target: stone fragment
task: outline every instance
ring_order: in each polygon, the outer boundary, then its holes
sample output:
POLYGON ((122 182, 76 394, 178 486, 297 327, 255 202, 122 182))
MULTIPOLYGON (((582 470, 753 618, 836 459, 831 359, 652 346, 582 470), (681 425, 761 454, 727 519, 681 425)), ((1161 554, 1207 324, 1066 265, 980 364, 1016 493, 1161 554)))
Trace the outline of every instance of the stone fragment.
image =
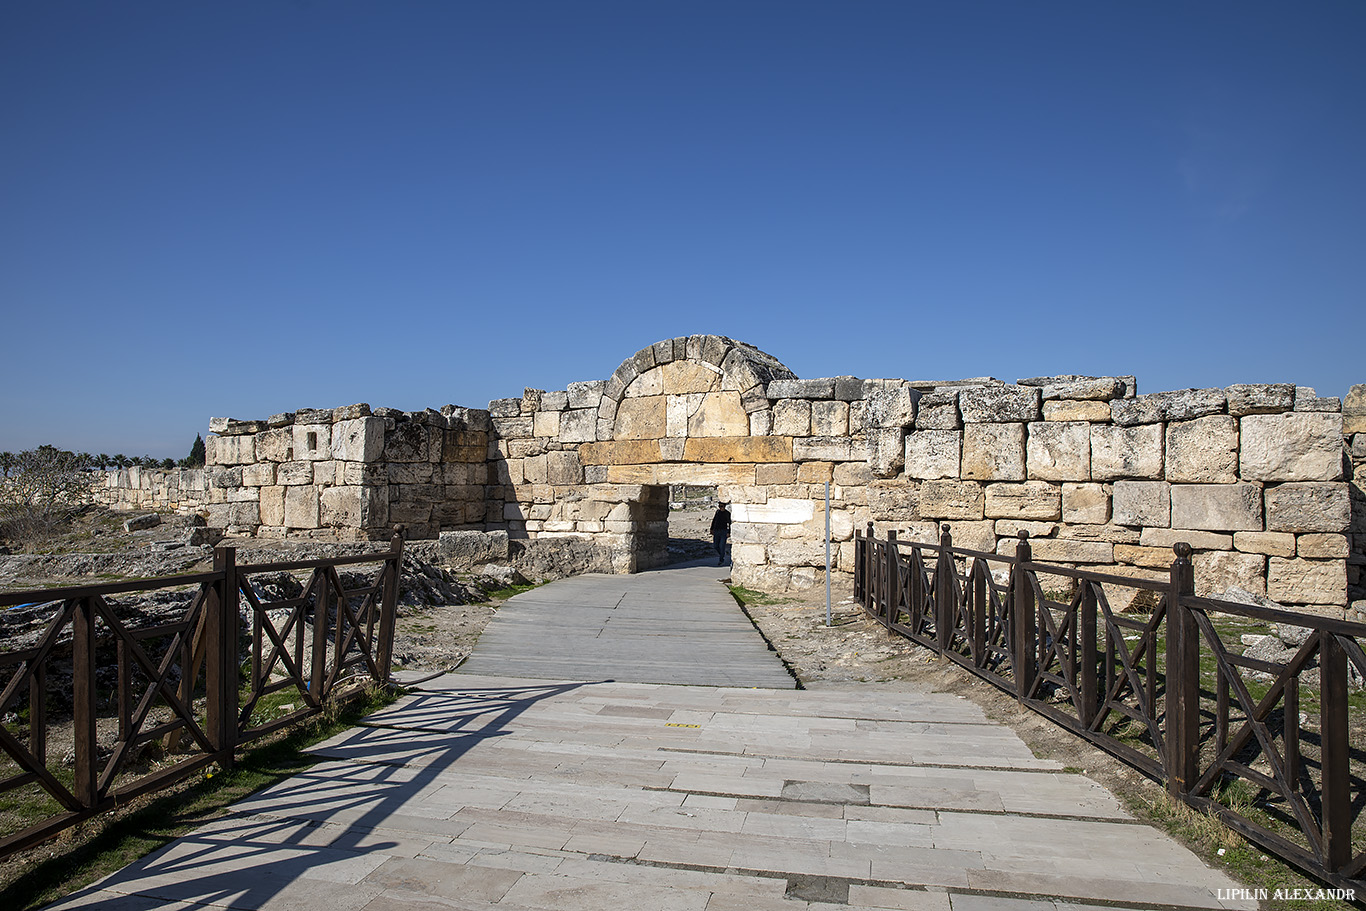
MULTIPOLYGON (((888 478, 896 476, 901 470, 904 464, 904 432, 900 427, 885 429, 871 429, 866 432, 867 463, 874 476, 880 478, 888 478)), ((811 441, 823 439, 834 440, 839 438, 827 438, 813 437, 811 441)), ((838 461, 832 457, 831 461, 838 461)))
POLYGON ((1176 483, 1224 484, 1238 481, 1238 457, 1239 435, 1237 418, 1225 415, 1212 415, 1194 420, 1168 423, 1166 433, 1166 480, 1176 483))
POLYGON ((1318 397, 1313 387, 1295 386, 1294 410, 1304 412, 1342 412, 1342 400, 1338 397, 1318 397))
POLYGON ((1042 400, 1066 400, 1109 401, 1123 396, 1125 389, 1123 382, 1113 377, 1082 378, 1045 384, 1042 388, 1042 400))
POLYGON ((1267 575, 1267 594, 1272 598, 1283 603, 1300 604, 1346 605, 1346 563, 1342 560, 1312 560, 1269 557, 1267 575))
POLYGON ((963 389, 958 393, 960 414, 964 423, 998 423, 1039 421, 1041 414, 1039 388, 1026 386, 1000 386, 996 387, 972 387, 963 389))
POLYGON ((1346 559, 1350 554, 1349 540, 1346 535, 1326 533, 1308 533, 1297 536, 1297 555, 1302 558, 1317 559, 1346 559))
POLYGON ((1104 485, 1096 483, 1063 483, 1061 493, 1061 520, 1070 523, 1096 525, 1103 525, 1110 521, 1110 498, 1104 485))
POLYGON ((979 520, 984 518, 984 495, 982 485, 968 481, 946 480, 927 480, 920 487, 919 510, 921 517, 933 519, 960 519, 979 520))
POLYGON ((1295 386, 1288 384, 1235 384, 1225 388, 1229 415, 1236 417, 1257 414, 1274 414, 1293 410, 1295 386))
POLYGON ((1222 531, 1263 530, 1261 485, 1248 483, 1230 484, 1193 484, 1171 485, 1171 523, 1173 527, 1222 531))
POLYGON ((925 479, 959 478, 960 474, 960 457, 962 445, 962 432, 949 430, 917 430, 905 435, 905 472, 908 478, 925 479))
POLYGON ((1341 533, 1349 529, 1351 522, 1351 502, 1347 484, 1340 482, 1292 482, 1269 488, 1265 492, 1267 530, 1298 533, 1313 532, 1341 533))
POLYGON ((209 432, 224 436, 228 436, 255 433, 268 429, 269 425, 267 422, 233 419, 235 418, 211 417, 209 421, 209 432))
POLYGON ((1025 464, 1025 425, 1020 423, 994 424, 971 423, 964 425, 961 477, 965 479, 1001 481, 1022 481, 1026 479, 1025 464))
POLYGON ((1178 543, 1186 543, 1196 550, 1228 550, 1232 545, 1233 539, 1230 535, 1186 528, 1144 528, 1139 542, 1144 546, 1165 548, 1171 553, 1171 548, 1178 543))
POLYGON ((1277 415, 1251 415, 1241 420, 1241 446, 1240 473, 1243 480, 1278 481, 1332 481, 1342 478, 1342 452, 1343 418, 1332 413, 1291 412, 1277 415))
POLYGON ((866 429, 886 429, 899 430, 915 423, 917 403, 922 394, 903 380, 864 380, 865 424, 866 429))
POLYGON ((1111 404, 1112 421, 1123 426, 1171 421, 1181 421, 1223 412, 1226 407, 1226 396, 1222 389, 1187 389, 1175 391, 1148 394, 1128 399, 1116 399, 1111 404))
POLYGON ((958 408, 958 397, 955 391, 925 393, 917 404, 916 428, 928 430, 955 430, 961 427, 958 408))
POLYGON ((1259 594, 1266 591, 1266 559, 1263 555, 1221 551, 1212 551, 1193 554, 1192 561, 1194 569, 1196 595, 1204 597, 1217 596, 1232 587, 1236 587, 1259 594))
POLYGON ((1091 425, 1080 422, 1040 422, 1029 423, 1027 446, 1028 478, 1058 481, 1085 481, 1091 479, 1091 425))
POLYGON ((638 398, 624 398, 618 407, 614 434, 616 440, 658 439, 665 436, 666 424, 666 399, 663 395, 638 398))
POLYGON ((130 518, 123 522, 123 530, 128 533, 144 530, 161 525, 161 516, 156 513, 149 513, 130 518))
POLYGON ((1143 425, 1125 426, 1101 424, 1092 426, 1090 433, 1091 460, 1090 465, 1091 476, 1096 480, 1139 479, 1161 479, 1163 470, 1163 438, 1161 425, 1143 425))
POLYGON ((815 436, 838 436, 848 434, 848 403, 840 401, 822 401, 811 401, 811 434, 815 436))
POLYGON ((278 428, 288 426, 294 422, 295 416, 294 412, 285 412, 270 416, 267 421, 267 425, 271 428, 278 428))
POLYGON ((773 400, 786 398, 797 399, 830 399, 834 397, 836 380, 832 378, 819 378, 815 379, 777 379, 768 384, 767 391, 768 397, 773 400))
POLYGON ((1170 527, 1171 497, 1171 485, 1162 481, 1121 481, 1114 482, 1112 508, 1114 524, 1150 527, 1170 527))
POLYGON ((1082 421, 1092 423, 1110 423, 1111 413, 1108 401, 1070 400, 1043 401, 1042 412, 1044 421, 1082 421))
POLYGON ((1042 481, 1031 481, 1024 483, 995 483, 986 485, 984 513, 987 518, 1006 518, 1040 520, 1057 520, 1061 518, 1061 487, 1042 481))
POLYGON ((1351 386, 1346 397, 1342 399, 1341 412, 1343 425, 1342 432, 1347 435, 1366 432, 1366 384, 1357 384, 1351 386))
POLYGON ((1261 532, 1253 531, 1244 531, 1233 534, 1233 545, 1238 551, 1272 556, 1293 557, 1296 553, 1296 539, 1293 533, 1270 531, 1261 532))
POLYGON ((606 383, 600 380, 568 383, 567 390, 568 408, 576 409, 597 408, 601 401, 606 383))

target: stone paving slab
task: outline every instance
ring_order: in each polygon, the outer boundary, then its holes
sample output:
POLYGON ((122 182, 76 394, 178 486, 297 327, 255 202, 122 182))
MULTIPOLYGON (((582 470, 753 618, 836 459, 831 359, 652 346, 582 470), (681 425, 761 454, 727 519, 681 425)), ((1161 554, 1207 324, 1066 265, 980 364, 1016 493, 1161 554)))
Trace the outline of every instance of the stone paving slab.
POLYGON ((1238 886, 1159 832, 1131 818, 1105 790, 1056 763, 1035 758, 1013 734, 986 721, 977 707, 955 696, 887 686, 802 691, 549 680, 453 674, 437 678, 356 728, 315 747, 319 765, 238 802, 231 816, 216 821, 52 907, 112 909, 258 908, 339 911, 561 911, 577 909, 684 909, 690 911, 836 911, 840 909, 967 911, 1255 907, 1254 903, 1221 900, 1219 890, 1238 886))

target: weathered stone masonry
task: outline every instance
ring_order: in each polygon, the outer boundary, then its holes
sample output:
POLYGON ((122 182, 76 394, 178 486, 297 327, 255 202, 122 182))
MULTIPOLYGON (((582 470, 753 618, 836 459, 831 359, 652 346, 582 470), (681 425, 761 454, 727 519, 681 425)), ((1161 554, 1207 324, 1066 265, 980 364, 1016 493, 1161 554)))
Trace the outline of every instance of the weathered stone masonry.
POLYGON ((852 530, 870 520, 877 529, 932 542, 940 522, 949 522, 960 546, 1012 554, 1018 530, 1029 530, 1037 559, 1154 578, 1164 575, 1178 539, 1194 546, 1198 592, 1220 592, 1234 585, 1319 612, 1341 614, 1359 585, 1366 530, 1366 386, 1354 387, 1344 403, 1292 385, 1269 384, 1137 395, 1134 377, 1041 377, 1010 384, 987 378, 942 383, 848 377, 798 379, 776 359, 748 345, 718 336, 695 336, 657 342, 624 361, 609 378, 492 402, 487 410, 448 407, 415 413, 363 406, 280 415, 261 422, 214 419, 208 440, 210 465, 196 482, 189 472, 114 476, 104 494, 111 503, 208 509, 210 523, 237 534, 378 537, 394 522, 406 523, 415 537, 435 537, 441 530, 498 529, 538 546, 575 541, 580 568, 627 573, 663 560, 669 483, 714 484, 733 507, 734 581, 770 591, 817 585, 823 574, 824 484, 831 481, 833 539, 838 571, 852 571, 852 530))

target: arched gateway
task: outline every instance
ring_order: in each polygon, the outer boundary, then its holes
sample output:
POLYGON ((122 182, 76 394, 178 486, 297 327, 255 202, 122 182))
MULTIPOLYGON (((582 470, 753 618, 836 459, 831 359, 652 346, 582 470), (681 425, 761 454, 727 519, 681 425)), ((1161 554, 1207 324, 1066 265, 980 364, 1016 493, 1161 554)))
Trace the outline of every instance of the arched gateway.
POLYGON ((1176 540, 1192 544, 1198 593, 1221 592, 1232 586, 1340 616, 1347 603, 1349 566, 1366 565, 1366 535, 1352 537, 1354 503, 1345 472, 1366 473, 1366 386, 1355 387, 1345 403, 1284 383, 1136 395, 1134 377, 1043 376, 1010 384, 989 378, 944 382, 838 377, 799 380, 780 361, 752 346, 719 335, 660 340, 623 361, 609 378, 495 401, 486 409, 454 407, 412 413, 360 405, 284 413, 262 421, 212 420, 205 472, 112 473, 102 495, 114 505, 196 509, 233 535, 386 538, 391 523, 407 524, 412 538, 511 539, 524 556, 540 554, 562 571, 632 572, 665 559, 668 484, 714 485, 733 508, 733 579, 746 586, 778 591, 815 585, 824 569, 824 484, 831 482, 833 552, 839 571, 853 570, 853 529, 871 521, 879 534, 894 527, 903 539, 935 540, 939 523, 951 521, 955 543, 973 550, 1012 552, 1019 530, 1030 532, 1035 559, 1153 578, 1163 576, 1176 540))

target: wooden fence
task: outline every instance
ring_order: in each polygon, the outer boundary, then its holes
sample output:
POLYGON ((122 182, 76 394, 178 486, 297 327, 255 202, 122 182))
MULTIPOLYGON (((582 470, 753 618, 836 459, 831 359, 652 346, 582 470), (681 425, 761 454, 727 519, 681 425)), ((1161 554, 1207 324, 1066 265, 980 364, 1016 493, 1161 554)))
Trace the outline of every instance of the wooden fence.
POLYGON ((355 694, 359 683, 388 682, 403 543, 401 526, 396 528, 388 551, 359 556, 238 566, 234 548, 217 548, 212 571, 100 585, 0 593, 0 609, 29 604, 53 604, 54 613, 36 646, 0 652, 0 795, 18 792, 9 802, 26 806, 27 825, 0 833, 0 858, 35 844, 83 820, 181 780, 215 763, 230 768, 237 747, 322 710, 326 702, 355 694), (251 584, 254 577, 311 571, 300 596, 264 602, 251 584), (172 622, 138 623, 133 611, 120 611, 119 595, 170 601, 178 615, 172 622), (372 581, 338 569, 380 563, 372 581), (267 699, 286 692, 293 703, 267 699), (70 750, 54 759, 54 746, 70 750))
POLYGON ((856 534, 855 598, 881 624, 961 665, 1016 697, 1026 705, 1166 785, 1170 794, 1196 808, 1210 811, 1248 839, 1337 887, 1366 891, 1366 838, 1352 836, 1366 802, 1366 702, 1349 688, 1366 678, 1362 624, 1195 596, 1190 545, 1177 543, 1168 578, 1152 581, 1032 562, 1028 535, 1021 531, 1014 557, 955 548, 946 524, 937 544, 898 540, 895 530, 879 541, 871 526, 856 534), (1296 626, 1301 643, 1286 661, 1268 661, 1242 656, 1238 631, 1254 623, 1296 626))

